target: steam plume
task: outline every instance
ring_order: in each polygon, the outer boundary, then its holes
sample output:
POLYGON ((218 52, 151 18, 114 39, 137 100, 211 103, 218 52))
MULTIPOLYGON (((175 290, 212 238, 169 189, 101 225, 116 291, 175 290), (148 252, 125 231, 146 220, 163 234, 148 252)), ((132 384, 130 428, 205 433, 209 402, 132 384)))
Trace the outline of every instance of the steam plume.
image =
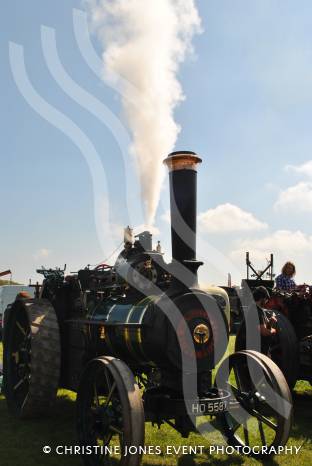
POLYGON ((174 120, 174 108, 184 98, 182 89, 176 77, 180 65, 191 48, 192 35, 200 30, 200 20, 194 0, 86 0, 92 26, 102 44, 103 50, 103 79, 117 87, 122 95, 122 104, 133 139, 131 151, 134 156, 140 180, 147 224, 153 223, 158 202, 162 178, 162 160, 174 147, 180 128, 174 120))

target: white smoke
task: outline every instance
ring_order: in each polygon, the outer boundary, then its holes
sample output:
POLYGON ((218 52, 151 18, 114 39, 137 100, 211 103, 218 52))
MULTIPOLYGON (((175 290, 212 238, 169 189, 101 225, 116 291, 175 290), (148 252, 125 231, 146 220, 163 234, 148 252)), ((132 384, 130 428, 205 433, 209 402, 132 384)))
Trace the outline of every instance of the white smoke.
POLYGON ((174 147, 180 128, 174 119, 174 109, 184 98, 181 86, 177 79, 177 72, 187 53, 192 50, 191 45, 193 34, 200 31, 200 18, 193 0, 86 0, 87 9, 89 13, 91 25, 103 47, 103 79, 118 87, 122 96, 122 104, 132 135, 133 142, 131 151, 134 156, 140 180, 147 224, 152 224, 157 208, 162 180, 162 160, 174 147))

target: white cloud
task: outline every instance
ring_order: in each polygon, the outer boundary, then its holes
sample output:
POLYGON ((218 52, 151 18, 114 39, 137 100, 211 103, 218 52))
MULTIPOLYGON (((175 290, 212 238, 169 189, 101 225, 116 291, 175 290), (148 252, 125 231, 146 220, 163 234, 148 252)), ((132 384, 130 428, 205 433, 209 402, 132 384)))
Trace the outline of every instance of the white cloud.
MULTIPOLYGON (((260 252, 260 253, 265 252, 284 251, 298 254, 312 252, 312 236, 307 235, 299 230, 294 232, 289 230, 278 230, 270 235, 256 239, 250 239, 242 240, 240 243, 241 248, 246 251, 248 247, 260 252)), ((232 254, 236 254, 235 250, 232 254)))
POLYGON ((275 269, 276 273, 286 261, 291 260, 296 264, 298 273, 298 283, 307 280, 311 281, 311 277, 310 265, 312 258, 312 237, 300 231, 278 230, 271 234, 257 239, 247 239, 236 243, 236 248, 230 254, 231 259, 235 262, 241 262, 245 256, 246 251, 250 251, 251 260, 259 263, 262 268, 265 264, 265 259, 269 257, 270 253, 274 253, 275 261, 279 264, 275 269))
POLYGON ((35 260, 43 259, 49 257, 51 254, 51 250, 50 250, 46 248, 42 248, 35 252, 34 256, 33 256, 35 260))
POLYGON ((311 160, 301 165, 296 166, 294 165, 290 165, 286 166, 286 170, 291 171, 293 171, 297 173, 302 174, 311 178, 312 178, 312 160, 311 160))
POLYGON ((295 185, 290 187, 283 191, 281 191, 276 202, 274 206, 277 209, 301 211, 302 212, 312 212, 312 182, 300 182, 295 185))
POLYGON ((204 232, 215 233, 228 233, 242 231, 262 230, 267 228, 267 224, 259 220, 251 213, 244 211, 239 207, 229 203, 218 205, 215 209, 210 209, 205 212, 199 214, 198 218, 199 224, 199 229, 204 232))

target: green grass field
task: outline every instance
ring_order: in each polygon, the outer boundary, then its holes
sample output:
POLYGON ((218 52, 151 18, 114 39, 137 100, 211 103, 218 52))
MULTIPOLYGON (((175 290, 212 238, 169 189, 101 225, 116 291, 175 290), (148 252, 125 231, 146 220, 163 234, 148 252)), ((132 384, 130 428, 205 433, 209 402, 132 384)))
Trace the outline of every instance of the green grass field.
MULTIPOLYGON (((4 397, 0 394, 0 466, 67 466, 81 465, 80 457, 70 456, 44 455, 41 448, 46 445, 53 447, 60 445, 73 445, 77 444, 75 436, 75 396, 71 392, 60 390, 58 396, 57 404, 52 418, 33 421, 17 421, 8 414, 4 397)), ((298 455, 281 455, 265 463, 275 465, 312 465, 312 424, 311 420, 312 392, 310 385, 304 382, 297 382, 294 400, 295 419, 288 445, 302 447, 298 455)), ((204 454, 195 456, 189 455, 153 455, 143 456, 142 466, 163 465, 191 466, 200 465, 246 465, 260 464, 257 460, 237 455, 211 455, 204 454)), ((216 431, 209 433, 205 439, 199 435, 192 434, 188 439, 184 439, 167 425, 163 426, 159 430, 146 423, 146 445, 159 445, 164 452, 167 445, 175 445, 207 446, 217 444, 225 444, 220 434, 216 431)), ((0 345, 0 356, 2 359, 2 345, 0 345)), ((231 340, 231 347, 233 347, 234 336, 231 340)))

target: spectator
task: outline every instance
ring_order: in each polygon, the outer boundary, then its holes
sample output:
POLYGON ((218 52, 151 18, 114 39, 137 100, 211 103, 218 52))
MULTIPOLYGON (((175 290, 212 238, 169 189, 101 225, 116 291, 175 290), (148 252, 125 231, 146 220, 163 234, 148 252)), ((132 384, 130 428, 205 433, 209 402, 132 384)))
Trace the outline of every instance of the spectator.
POLYGON ((291 291, 295 289, 296 288, 296 284, 293 278, 296 272, 296 270, 295 265, 291 262, 286 262, 282 269, 281 274, 276 277, 276 287, 278 290, 285 291, 291 291))

